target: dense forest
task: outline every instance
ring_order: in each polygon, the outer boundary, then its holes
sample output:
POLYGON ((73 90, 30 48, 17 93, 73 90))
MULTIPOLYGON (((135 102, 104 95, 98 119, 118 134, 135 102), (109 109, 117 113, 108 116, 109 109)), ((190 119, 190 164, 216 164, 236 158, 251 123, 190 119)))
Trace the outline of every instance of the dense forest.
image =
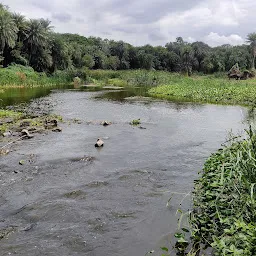
POLYGON ((40 19, 27 19, 23 15, 16 13, 12 13, 7 6, 0 5, 0 60, 3 67, 6 67, 12 64, 17 64, 33 67, 35 71, 53 73, 57 70, 76 69, 84 68, 95 69, 110 69, 114 70, 137 69, 150 69, 190 73, 195 72, 209 73, 227 71, 237 62, 242 69, 249 69, 255 67, 256 43, 256 33, 249 34, 247 40, 247 44, 239 46, 224 45, 213 48, 202 42, 189 43, 184 41, 182 37, 178 37, 175 42, 170 42, 163 46, 154 47, 150 45, 136 47, 122 41, 117 41, 92 37, 86 37, 74 34, 64 34, 54 33, 50 20, 40 19))

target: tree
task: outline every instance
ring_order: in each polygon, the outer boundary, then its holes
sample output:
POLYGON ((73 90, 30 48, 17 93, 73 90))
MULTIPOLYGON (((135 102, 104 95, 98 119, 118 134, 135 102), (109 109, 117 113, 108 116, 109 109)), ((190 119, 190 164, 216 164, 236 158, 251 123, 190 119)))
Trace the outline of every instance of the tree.
POLYGON ((139 50, 138 57, 140 65, 140 69, 141 68, 149 70, 153 68, 153 64, 154 56, 150 54, 148 54, 143 50, 141 50, 140 52, 139 50))
POLYGON ((111 56, 107 58, 106 61, 106 68, 108 69, 117 70, 117 69, 119 65, 119 60, 117 56, 111 56))
POLYGON ((192 69, 194 58, 192 48, 190 45, 185 45, 182 49, 182 63, 183 69, 187 75, 191 75, 192 71, 192 69))
POLYGON ((194 56, 197 63, 196 62, 197 69, 198 71, 202 71, 202 67, 203 61, 210 49, 210 47, 206 44, 202 42, 195 42, 191 44, 193 51, 194 56))
POLYGON ((15 46, 16 42, 18 29, 11 15, 7 10, 6 8, 2 7, 0 9, 0 56, 5 57, 4 54, 5 49, 6 47, 10 47, 12 48, 15 46))
POLYGON ((63 70, 68 69, 71 65, 71 61, 67 45, 65 44, 61 38, 55 37, 51 39, 51 46, 52 64, 53 62, 52 68, 52 72, 53 72, 57 70, 63 70))
POLYGON ((83 67, 84 66, 90 69, 94 67, 95 63, 95 62, 92 56, 88 54, 86 54, 82 59, 83 63, 83 67))
POLYGON ((17 39, 18 42, 20 42, 20 41, 25 39, 26 35, 26 31, 28 28, 28 24, 26 20, 25 16, 22 15, 18 13, 13 13, 12 16, 12 18, 18 30, 17 39))
POLYGON ((252 52, 252 69, 255 69, 255 65, 256 49, 256 33, 252 33, 248 34, 247 38, 247 42, 250 43, 251 48, 252 52))
POLYGON ((110 49, 112 57, 113 56, 117 56, 119 60, 119 68, 121 69, 125 69, 129 68, 128 59, 128 49, 127 44, 126 44, 122 41, 115 42, 113 41, 109 44, 111 44, 110 49))
POLYGON ((52 61, 50 61, 49 50, 50 46, 49 41, 49 35, 50 27, 43 23, 44 20, 31 19, 28 23, 28 27, 27 36, 24 42, 30 65, 36 69, 36 70, 40 70, 40 71, 46 67, 50 67, 49 66, 52 61), (44 60, 48 62, 44 64, 46 65, 42 65, 42 60, 44 60), (40 65, 36 62, 40 60, 40 65), (39 69, 37 68, 40 67, 39 69))

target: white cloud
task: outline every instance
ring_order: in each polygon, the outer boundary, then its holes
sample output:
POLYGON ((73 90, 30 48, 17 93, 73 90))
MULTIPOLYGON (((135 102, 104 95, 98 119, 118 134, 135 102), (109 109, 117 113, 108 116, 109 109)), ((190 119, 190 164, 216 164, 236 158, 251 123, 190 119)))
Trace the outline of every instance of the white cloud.
POLYGON ((240 35, 232 34, 228 36, 220 35, 218 33, 210 32, 208 35, 203 38, 203 41, 210 45, 211 46, 216 46, 226 44, 236 45, 240 45, 245 43, 245 41, 242 37, 238 36, 240 35))
POLYGON ((94 1, 88 0, 71 0, 67 1, 57 0, 27 0, 26 2, 18 0, 0 0, 5 4, 9 5, 12 11, 19 12, 25 15, 29 18, 47 18, 53 21, 53 25, 57 32, 79 33, 85 36, 100 36, 100 37, 118 40, 123 40, 136 45, 140 45, 149 43, 155 45, 163 45, 179 36, 190 42, 203 39, 213 45, 225 43, 241 43, 248 33, 255 31, 256 25, 255 13, 256 7, 256 1, 252 0, 188 0, 184 1, 176 0, 101 0, 94 1))

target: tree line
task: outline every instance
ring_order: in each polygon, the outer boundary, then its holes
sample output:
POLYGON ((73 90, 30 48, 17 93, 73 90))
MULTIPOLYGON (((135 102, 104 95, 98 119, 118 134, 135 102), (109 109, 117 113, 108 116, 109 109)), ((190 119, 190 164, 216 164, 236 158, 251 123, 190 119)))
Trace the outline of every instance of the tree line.
POLYGON ((60 34, 54 32, 50 21, 45 19, 32 19, 28 20, 25 16, 17 13, 12 13, 7 6, 0 4, 0 60, 3 67, 7 67, 11 64, 18 64, 26 66, 31 66, 35 70, 41 72, 53 73, 58 70, 77 69, 85 68, 92 69, 110 69, 114 70, 137 69, 150 69, 190 73, 195 72, 210 73, 227 71, 237 62, 242 69, 255 68, 256 46, 256 33, 252 33, 248 35, 247 40, 248 44, 237 46, 232 46, 228 44, 216 47, 211 47, 205 43, 199 41, 191 43, 184 41, 182 37, 178 37, 175 42, 168 43, 164 46, 158 46, 154 47, 150 45, 136 47, 122 41, 117 41, 92 37, 86 37, 74 34, 60 34))

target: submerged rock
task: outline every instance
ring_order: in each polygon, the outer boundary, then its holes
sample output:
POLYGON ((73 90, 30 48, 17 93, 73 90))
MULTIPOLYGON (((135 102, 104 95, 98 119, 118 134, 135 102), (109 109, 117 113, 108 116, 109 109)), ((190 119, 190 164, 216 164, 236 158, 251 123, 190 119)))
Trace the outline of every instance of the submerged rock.
POLYGON ((62 128, 61 127, 57 127, 53 129, 52 128, 52 132, 62 132, 62 128))
POLYGON ((4 132, 3 135, 5 137, 11 137, 12 136, 12 132, 10 131, 6 131, 8 132, 4 132))
POLYGON ((98 147, 103 147, 104 145, 104 141, 102 141, 99 137, 95 145, 95 147, 100 148, 98 147))
POLYGON ((45 122, 45 126, 44 124, 45 129, 52 129, 58 126, 58 121, 55 119, 48 121, 47 119, 45 122))
POLYGON ((31 123, 30 121, 22 121, 20 124, 20 126, 21 128, 28 127, 32 124, 31 123))
POLYGON ((108 126, 112 124, 111 122, 107 121, 103 121, 101 124, 104 126, 108 126))

